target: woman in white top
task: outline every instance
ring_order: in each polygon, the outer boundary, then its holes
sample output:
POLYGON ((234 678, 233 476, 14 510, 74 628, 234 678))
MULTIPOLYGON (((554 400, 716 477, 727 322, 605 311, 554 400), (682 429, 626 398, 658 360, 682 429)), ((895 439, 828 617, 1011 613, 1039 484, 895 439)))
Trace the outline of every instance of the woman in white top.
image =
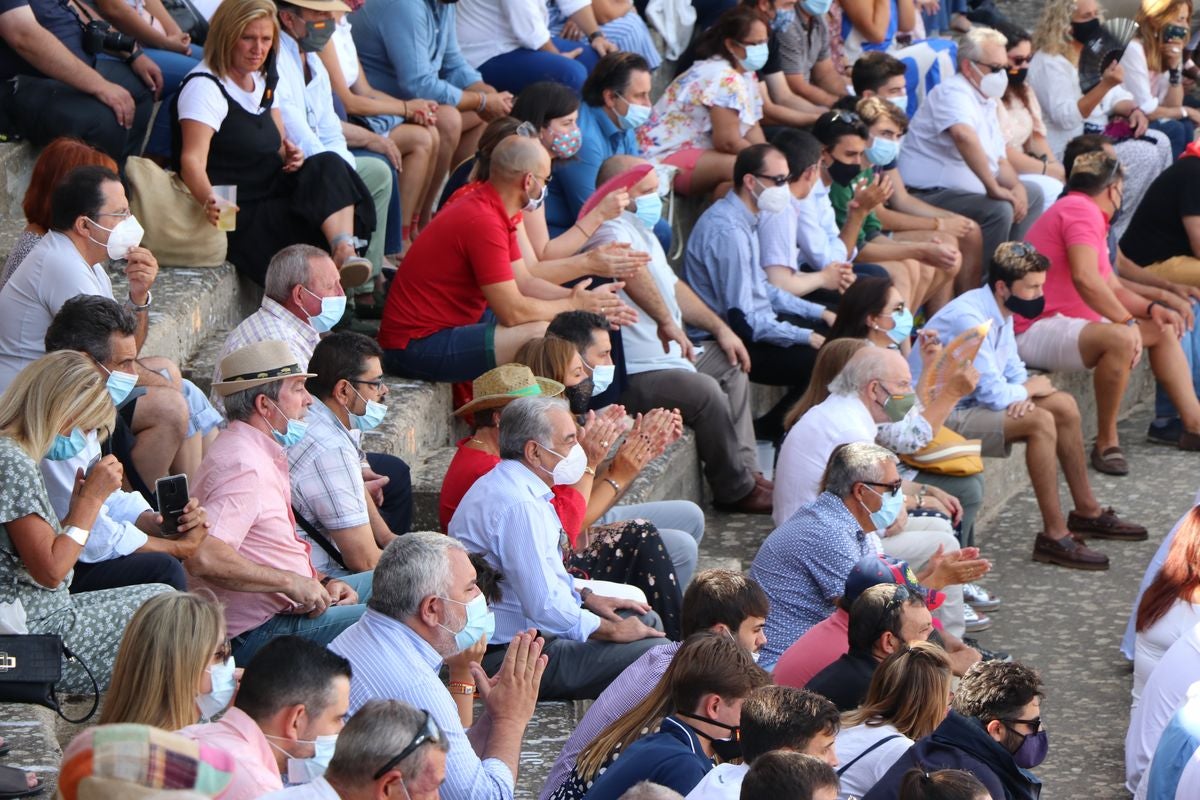
POLYGON ((1200 561, 1200 505, 1189 512, 1176 532, 1165 560, 1152 582, 1143 594, 1136 613, 1136 637, 1134 661, 1133 706, 1137 707, 1143 687, 1161 658, 1170 646, 1200 621, 1200 561))
POLYGON ((1030 34, 1017 26, 1004 22, 996 28, 1005 35, 1008 64, 1008 87, 998 108, 1001 129, 1006 142, 1006 157, 1023 180, 1039 184, 1046 198, 1056 198, 1061 194, 1066 177, 1063 166, 1050 148, 1040 106, 1036 95, 1027 84, 1028 67, 1032 54, 1032 46, 1030 34))
POLYGON ((1137 36, 1128 45, 1120 61, 1124 74, 1124 86, 1131 94, 1138 107, 1150 117, 1152 127, 1162 131, 1170 138, 1174 157, 1178 158, 1194 135, 1196 123, 1200 123, 1200 110, 1185 106, 1181 67, 1183 47, 1190 36, 1190 20, 1193 10, 1191 0, 1143 0, 1136 18, 1139 28, 1137 36))
POLYGON ((1113 133, 1115 151, 1126 172, 1124 204, 1131 210, 1122 214, 1113 225, 1114 234, 1119 238, 1132 218, 1132 213, 1156 176, 1172 162, 1171 146, 1165 134, 1147 128, 1149 120, 1122 85, 1125 70, 1115 61, 1104 72, 1099 82, 1085 92, 1080 83, 1078 61, 1085 42, 1094 37, 1101 24, 1097 0, 1047 0, 1033 38, 1034 54, 1030 63, 1027 82, 1034 91, 1042 112, 1047 141, 1054 156, 1061 160, 1068 142, 1082 133, 1113 133))
POLYGON ((932 733, 947 715, 951 698, 952 678, 950 663, 941 647, 927 642, 918 642, 906 650, 894 653, 879 664, 872 679, 865 702, 859 709, 844 714, 836 743, 841 787, 838 798, 862 797, 872 788, 915 741, 932 733))

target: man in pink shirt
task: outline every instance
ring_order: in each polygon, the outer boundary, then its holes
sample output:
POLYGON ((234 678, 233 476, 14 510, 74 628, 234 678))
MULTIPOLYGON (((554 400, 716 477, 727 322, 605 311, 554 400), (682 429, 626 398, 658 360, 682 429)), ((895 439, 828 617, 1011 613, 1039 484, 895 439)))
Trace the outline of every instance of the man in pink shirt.
POLYGON ((195 585, 209 588, 225 606, 227 631, 237 660, 244 663, 273 637, 294 634, 326 645, 361 616, 371 593, 371 572, 362 572, 335 580, 318 572, 310 563, 308 544, 296 537, 286 447, 301 441, 307 426, 301 421, 313 400, 304 387, 307 376, 285 342, 266 340, 236 350, 220 361, 222 380, 212 387, 223 397, 229 423, 208 452, 196 474, 192 493, 209 509, 210 535, 184 564, 195 585))
POLYGON ((1184 319, 1161 300, 1162 290, 1140 284, 1124 283, 1114 273, 1109 258, 1107 235, 1112 219, 1121 208, 1124 174, 1119 162, 1102 150, 1078 156, 1068 179, 1068 193, 1043 214, 1028 232, 1027 241, 1051 262, 1044 289, 1046 307, 1037 318, 1014 317, 1018 354, 1028 366, 1049 371, 1092 369, 1097 405, 1098 433, 1090 458, 1095 469, 1112 475, 1127 475, 1128 465, 1118 442, 1117 415, 1131 371, 1147 348, 1154 375, 1179 411, 1184 430, 1178 444, 1183 450, 1200 450, 1200 408, 1179 338, 1184 330, 1184 319))

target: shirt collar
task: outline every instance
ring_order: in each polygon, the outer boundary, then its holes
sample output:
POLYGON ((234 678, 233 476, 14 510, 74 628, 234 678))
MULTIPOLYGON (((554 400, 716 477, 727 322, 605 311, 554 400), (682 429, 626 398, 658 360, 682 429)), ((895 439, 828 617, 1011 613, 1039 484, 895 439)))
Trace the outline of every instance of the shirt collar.
POLYGON ((538 476, 533 469, 522 462, 511 459, 503 459, 497 467, 505 472, 517 487, 526 489, 535 497, 548 500, 553 496, 553 491, 538 476))
POLYGON ((319 334, 309 322, 299 317, 284 306, 271 298, 264 296, 260 309, 269 315, 277 318, 283 324, 302 332, 306 338, 319 338, 319 334))
POLYGON ((998 333, 1001 328, 1012 323, 1012 317, 1005 318, 1005 317, 996 300, 992 288, 985 286, 975 290, 981 293, 981 302, 984 312, 993 322, 998 333))
POLYGON ((752 228, 757 228, 757 218, 747 205, 738 194, 736 190, 730 190, 722 200, 733 208, 740 214, 742 219, 752 228))
POLYGON ((515 220, 520 217, 520 211, 515 217, 510 217, 498 193, 493 185, 490 181, 481 181, 477 192, 481 193, 481 198, 486 202, 494 207, 506 221, 510 233, 517 231, 517 225, 515 220))
POLYGON ((229 422, 225 432, 244 439, 248 445, 252 446, 267 457, 273 460, 283 460, 286 464, 286 449, 276 442, 273 437, 250 424, 239 420, 234 420, 229 422))
POLYGON ((309 409, 308 414, 315 417, 339 432, 355 445, 357 451, 357 444, 354 443, 349 430, 326 404, 318 398, 314 397, 314 401, 309 409))
POLYGON ((861 538, 865 536, 865 532, 861 528, 858 522, 842 498, 825 490, 817 499, 816 503, 820 504, 822 508, 827 510, 842 521, 853 527, 857 537, 861 538))
POLYGON ((625 131, 617 126, 606 113, 606 109, 602 106, 591 106, 585 104, 585 108, 599 127, 601 132, 607 139, 611 139, 624 136, 625 131))
POLYGON ((431 670, 437 670, 443 662, 443 657, 424 639, 405 623, 367 607, 360 621, 364 626, 377 632, 383 639, 394 642, 399 641, 412 648, 431 670))

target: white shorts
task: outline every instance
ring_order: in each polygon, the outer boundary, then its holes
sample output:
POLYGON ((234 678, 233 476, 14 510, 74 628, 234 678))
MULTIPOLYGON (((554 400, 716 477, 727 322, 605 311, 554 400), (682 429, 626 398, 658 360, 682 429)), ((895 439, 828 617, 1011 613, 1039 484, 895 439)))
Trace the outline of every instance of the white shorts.
POLYGON ((1027 366, 1046 371, 1081 371, 1086 369, 1079 347, 1079 340, 1084 327, 1091 322, 1085 319, 1057 315, 1047 318, 1039 319, 1023 333, 1016 336, 1018 354, 1027 366))

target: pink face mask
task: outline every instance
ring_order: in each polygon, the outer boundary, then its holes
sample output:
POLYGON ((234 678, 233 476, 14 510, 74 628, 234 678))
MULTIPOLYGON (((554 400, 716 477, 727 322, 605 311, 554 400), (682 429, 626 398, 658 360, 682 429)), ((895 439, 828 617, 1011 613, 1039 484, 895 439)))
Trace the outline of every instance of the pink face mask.
POLYGON ((561 132, 554 135, 549 145, 549 151, 556 159, 568 159, 572 157, 579 151, 581 144, 581 134, 578 127, 574 127, 568 132, 561 132))

